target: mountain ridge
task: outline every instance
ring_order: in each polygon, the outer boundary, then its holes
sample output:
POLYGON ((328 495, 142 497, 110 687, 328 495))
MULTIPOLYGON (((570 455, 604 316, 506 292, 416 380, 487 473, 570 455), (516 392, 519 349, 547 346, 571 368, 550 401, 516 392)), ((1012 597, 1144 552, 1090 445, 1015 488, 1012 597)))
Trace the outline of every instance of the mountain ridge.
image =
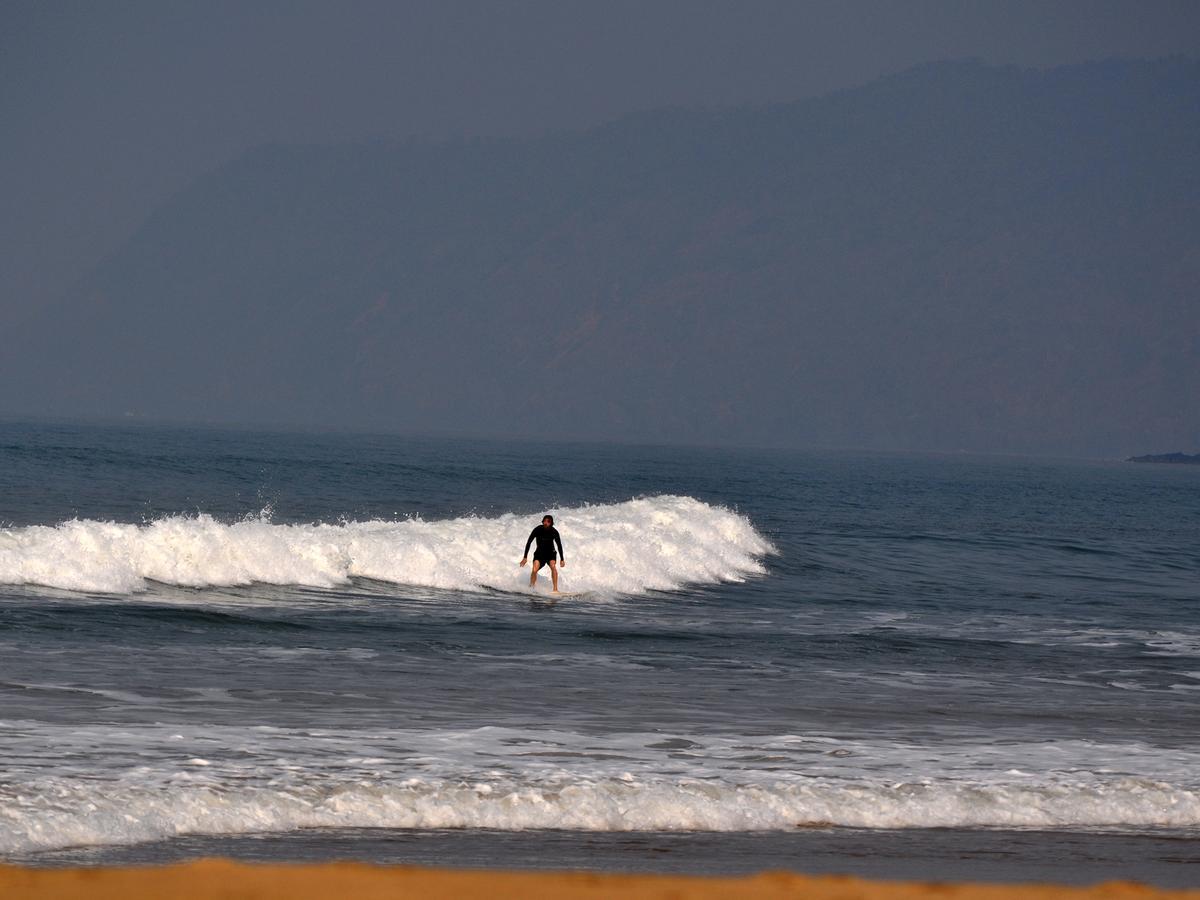
POLYGON ((1197 157, 1200 150, 1200 64, 1174 60, 1085 64, 1040 72, 966 62, 932 64, 833 95, 764 107, 637 112, 589 131, 536 138, 259 148, 202 177, 156 210, 139 232, 56 307, 6 342, 0 409, 32 411, 355 426, 386 430, 460 430, 506 437, 538 431, 567 437, 1123 455, 1148 441, 1189 445, 1200 436, 1200 335, 1194 290, 1200 279, 1197 157))

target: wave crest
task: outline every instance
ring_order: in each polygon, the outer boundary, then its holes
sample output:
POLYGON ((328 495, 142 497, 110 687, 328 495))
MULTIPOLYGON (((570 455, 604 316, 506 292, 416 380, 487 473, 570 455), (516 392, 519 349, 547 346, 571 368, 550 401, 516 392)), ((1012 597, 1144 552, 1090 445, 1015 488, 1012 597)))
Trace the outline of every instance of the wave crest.
POLYGON ((348 828, 371 827, 418 829, 481 828, 501 830, 658 831, 764 831, 818 825, 870 828, 994 827, 1193 827, 1200 823, 1200 794, 1170 784, 1128 777, 1101 784, 1073 783, 1030 785, 935 782, 888 784, 818 780, 808 784, 733 785, 691 781, 638 781, 631 777, 554 783, 439 781, 412 779, 393 784, 356 782, 278 789, 178 783, 161 789, 76 782, 47 786, 43 797, 23 796, 19 802, 0 803, 0 854, 15 854, 87 844, 104 845, 160 840, 182 834, 233 834, 292 831, 303 828, 348 828))
MULTIPOLYGON (((495 518, 469 517, 436 521, 415 520, 276 525, 265 517, 226 524, 206 515, 169 517, 143 525, 84 520, 0 530, 0 583, 39 585, 66 590, 130 594, 146 589, 148 581, 191 587, 250 585, 254 583, 332 587, 358 577, 399 584, 452 590, 519 589, 528 576, 515 565, 536 517, 509 513, 495 518)), ((741 579, 764 571, 759 558, 774 550, 743 515, 684 496, 657 496, 613 504, 551 510, 562 529, 568 562, 563 579, 566 590, 629 594, 741 579)))

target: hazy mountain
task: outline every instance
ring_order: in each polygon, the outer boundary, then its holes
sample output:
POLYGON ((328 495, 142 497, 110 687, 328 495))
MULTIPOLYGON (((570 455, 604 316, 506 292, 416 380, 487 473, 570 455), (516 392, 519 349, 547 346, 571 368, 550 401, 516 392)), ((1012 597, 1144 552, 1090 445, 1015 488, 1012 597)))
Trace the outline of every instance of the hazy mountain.
POLYGON ((1119 454, 1200 447, 1200 64, 1186 60, 1089 64, 1041 72, 963 63, 935 64, 818 100, 754 109, 650 112, 583 133, 532 140, 324 147, 268 146, 207 175, 159 208, 137 235, 57 305, 5 340, 0 407, 9 411, 329 425, 534 436, 1119 454))

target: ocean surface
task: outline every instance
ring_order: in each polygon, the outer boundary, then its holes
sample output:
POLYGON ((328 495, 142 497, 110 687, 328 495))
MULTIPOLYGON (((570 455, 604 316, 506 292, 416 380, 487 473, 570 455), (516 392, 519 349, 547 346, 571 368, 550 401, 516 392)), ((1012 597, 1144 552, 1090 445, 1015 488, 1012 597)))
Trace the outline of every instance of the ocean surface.
POLYGON ((781 868, 920 877, 1081 880, 1128 876, 1169 884, 1200 884, 1200 468, 1091 461, 490 442, 0 421, 0 859, 36 864, 149 861, 210 854, 290 860, 342 857, 438 863, 732 871, 781 868), (562 588, 582 595, 558 599, 517 565, 528 532, 548 512, 554 514, 567 557, 562 588))

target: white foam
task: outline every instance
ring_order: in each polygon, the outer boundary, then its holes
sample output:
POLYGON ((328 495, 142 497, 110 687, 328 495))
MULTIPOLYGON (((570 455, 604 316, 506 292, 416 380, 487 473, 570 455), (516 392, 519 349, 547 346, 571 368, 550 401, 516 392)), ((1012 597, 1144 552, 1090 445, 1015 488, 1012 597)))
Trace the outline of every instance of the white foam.
MULTIPOLYGON (((496 518, 469 517, 437 521, 420 520, 348 522, 336 524, 282 525, 260 518, 224 524, 207 515, 170 517, 141 525, 75 519, 55 526, 28 526, 0 530, 0 583, 40 585, 67 590, 127 594, 144 590, 150 581, 193 587, 246 585, 256 583, 333 587, 356 577, 438 589, 519 589, 529 576, 516 566, 528 532, 539 516, 506 514, 496 518)), ((774 550, 743 515, 684 496, 657 496, 614 504, 551 510, 563 535, 568 564, 562 576, 565 590, 628 594, 673 589, 689 584, 739 580, 764 571, 759 559, 774 550)))
POLYGON ((1133 829, 1200 826, 1199 750, 1085 742, 921 744, 851 742, 822 735, 665 735, 660 732, 607 734, 488 727, 461 731, 305 729, 207 725, 82 726, 0 721, 6 765, 0 784, 0 856, 78 845, 136 843, 186 834, 236 834, 316 827, 559 829, 590 831, 686 830, 741 831, 785 830, 819 823, 868 828, 985 827, 1133 829))
POLYGON ((10 855, 70 846, 138 843, 185 834, 231 834, 290 831, 301 828, 372 827, 425 829, 480 828, 506 830, 557 829, 588 831, 780 831, 820 823, 865 828, 988 827, 1192 827, 1200 825, 1200 794, 1164 783, 1130 778, 1101 783, 988 784, 939 781, 892 783, 816 781, 737 785, 688 780, 618 778, 527 781, 501 778, 474 781, 406 779, 391 783, 321 779, 309 784, 250 787, 204 779, 207 761, 189 760, 196 773, 191 784, 181 773, 171 785, 159 787, 58 780, 42 782, 33 795, 12 796, 0 787, 0 854, 10 855))

